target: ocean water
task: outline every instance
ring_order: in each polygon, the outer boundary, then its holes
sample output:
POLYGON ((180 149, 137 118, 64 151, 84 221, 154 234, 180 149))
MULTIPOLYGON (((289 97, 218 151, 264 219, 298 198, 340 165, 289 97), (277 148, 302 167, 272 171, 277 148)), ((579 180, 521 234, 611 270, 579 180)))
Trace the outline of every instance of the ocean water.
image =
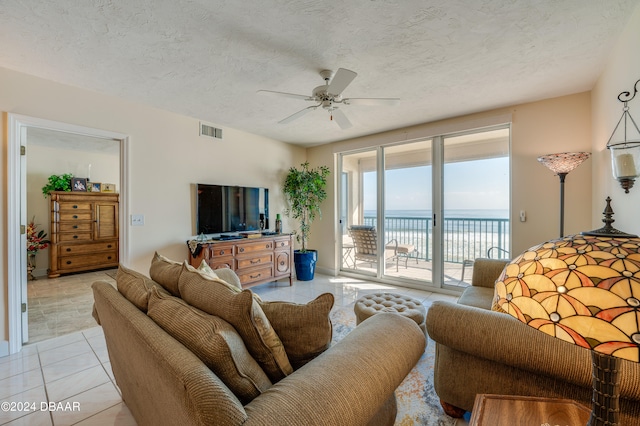
MULTIPOLYGON (((468 209, 466 210, 448 210, 444 212, 443 235, 442 245, 445 261, 459 263, 466 259, 470 259, 487 256, 487 251, 492 247, 498 247, 508 251, 509 243, 509 234, 508 209, 468 209)), ((429 259, 433 252, 432 241, 433 223, 431 210, 387 210, 385 217, 386 240, 396 239, 399 244, 414 244, 419 252, 418 258, 429 259)), ((364 210, 365 216, 364 224, 375 226, 376 210, 364 210)))
MULTIPOLYGON (((445 218, 459 218, 500 219, 509 219, 509 209, 453 209, 451 210, 445 210, 444 213, 445 218)), ((409 217, 413 218, 418 217, 432 217, 432 210, 387 210, 385 216, 388 217, 409 217)), ((364 215, 367 217, 376 216, 376 210, 364 210, 364 215)))

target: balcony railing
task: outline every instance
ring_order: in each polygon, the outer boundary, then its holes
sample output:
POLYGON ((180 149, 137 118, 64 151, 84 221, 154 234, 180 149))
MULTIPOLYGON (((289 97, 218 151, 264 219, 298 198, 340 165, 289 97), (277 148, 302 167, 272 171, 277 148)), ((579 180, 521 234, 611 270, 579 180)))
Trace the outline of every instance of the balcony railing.
MULTIPOLYGON (((498 249, 493 254, 493 258, 506 258, 509 248, 509 220, 498 218, 465 218, 445 217, 443 222, 444 236, 443 240, 444 248, 444 262, 461 263, 465 260, 472 260, 479 257, 487 257, 488 250, 494 247, 498 249)), ((432 228, 432 219, 428 217, 393 217, 385 217, 386 242, 395 238, 399 244, 412 244, 417 248, 419 259, 430 261, 433 253, 432 228)), ((365 225, 376 226, 376 218, 372 216, 367 216, 363 219, 365 225)))

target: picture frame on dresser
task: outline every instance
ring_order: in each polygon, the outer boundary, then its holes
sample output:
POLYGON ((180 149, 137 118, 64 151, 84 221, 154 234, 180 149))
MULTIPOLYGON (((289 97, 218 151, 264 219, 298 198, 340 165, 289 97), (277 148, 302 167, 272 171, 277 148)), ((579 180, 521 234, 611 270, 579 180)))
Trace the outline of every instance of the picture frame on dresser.
POLYGON ((87 192, 87 179, 85 178, 78 178, 74 177, 73 179, 72 177, 72 191, 75 192, 87 192))
POLYGON ((111 183, 103 183, 102 186, 102 192, 109 193, 115 193, 116 191, 116 185, 111 183))
POLYGON ((103 185, 99 182, 90 182, 89 187, 90 191, 93 192, 100 192, 102 191, 101 186, 103 185))

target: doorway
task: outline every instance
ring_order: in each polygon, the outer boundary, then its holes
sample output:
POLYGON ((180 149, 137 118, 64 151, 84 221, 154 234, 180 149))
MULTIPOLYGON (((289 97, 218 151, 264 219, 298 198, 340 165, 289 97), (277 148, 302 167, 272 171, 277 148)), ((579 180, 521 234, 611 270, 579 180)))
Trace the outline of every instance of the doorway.
MULTIPOLYGON (((116 150, 118 157, 117 161, 120 199, 119 212, 120 217, 127 217, 128 205, 127 201, 128 151, 128 135, 14 114, 9 114, 8 141, 8 181, 9 185, 8 210, 8 245, 9 249, 8 264, 8 293, 9 353, 17 353, 28 339, 28 317, 26 227, 30 220, 27 199, 31 197, 40 197, 45 203, 37 208, 41 226, 48 226, 50 215, 47 201, 43 196, 40 183, 30 187, 27 177, 27 158, 29 151, 30 138, 34 143, 34 150, 38 147, 38 135, 48 135, 49 145, 46 149, 66 149, 75 144, 86 151, 88 147, 116 150), (44 208, 44 213, 39 210, 44 208)), ((122 262, 126 261, 128 250, 128 228, 124 222, 119 231, 119 256, 122 262)), ((93 163, 85 161, 67 171, 75 175, 90 173, 88 165, 93 163)), ((57 164, 58 167, 71 167, 67 164, 57 164)), ((43 257, 40 262, 48 260, 43 257)), ((52 170, 51 174, 58 173, 52 170)))

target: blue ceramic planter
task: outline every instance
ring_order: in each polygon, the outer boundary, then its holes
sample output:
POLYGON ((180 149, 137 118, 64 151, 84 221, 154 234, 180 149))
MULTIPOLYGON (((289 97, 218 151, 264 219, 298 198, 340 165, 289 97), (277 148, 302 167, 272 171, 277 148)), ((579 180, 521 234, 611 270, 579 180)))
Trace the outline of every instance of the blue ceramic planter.
POLYGON ((315 266, 317 261, 317 251, 313 250, 308 250, 304 253, 302 253, 298 250, 294 250, 294 262, 296 273, 297 279, 301 281, 309 281, 314 279, 315 266))

